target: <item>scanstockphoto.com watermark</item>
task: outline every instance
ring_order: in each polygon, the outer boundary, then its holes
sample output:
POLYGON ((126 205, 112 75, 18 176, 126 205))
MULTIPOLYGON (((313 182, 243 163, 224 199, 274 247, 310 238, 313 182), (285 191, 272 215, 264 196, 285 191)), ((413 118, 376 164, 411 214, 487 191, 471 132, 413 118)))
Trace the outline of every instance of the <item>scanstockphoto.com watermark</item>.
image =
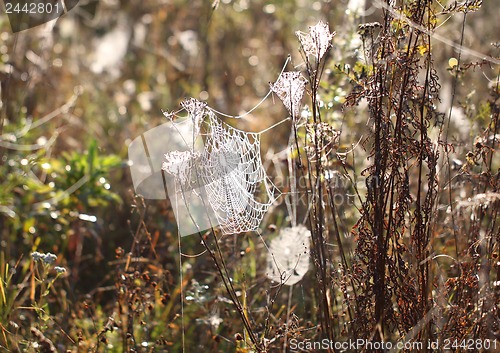
POLYGON ((324 339, 319 341, 290 339, 288 346, 292 352, 317 351, 323 350, 350 351, 378 350, 389 351, 394 349, 398 351, 402 350, 419 351, 424 349, 424 342, 412 341, 405 342, 401 341, 397 342, 392 342, 388 341, 382 342, 371 341, 363 339, 359 339, 343 341, 337 341, 333 342, 328 339, 324 339))
POLYGON ((497 340, 483 339, 476 339, 454 340, 449 339, 439 340, 430 340, 426 342, 418 341, 407 341, 389 342, 391 341, 380 342, 361 339, 342 341, 332 341, 325 339, 318 341, 290 339, 288 346, 291 352, 303 352, 327 350, 345 351, 349 352, 354 351, 379 350, 388 351, 413 351, 417 352, 426 349, 439 350, 437 349, 450 350, 455 350, 460 349, 468 351, 497 350, 500 346, 497 340))

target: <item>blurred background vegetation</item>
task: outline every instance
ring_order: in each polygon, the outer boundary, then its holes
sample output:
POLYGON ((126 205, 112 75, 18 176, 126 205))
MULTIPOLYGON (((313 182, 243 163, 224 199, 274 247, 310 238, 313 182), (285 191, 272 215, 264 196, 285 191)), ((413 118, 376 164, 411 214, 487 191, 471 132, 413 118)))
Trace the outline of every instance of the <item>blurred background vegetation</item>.
MULTIPOLYGON (((345 98, 356 86, 344 72, 362 62, 363 52, 357 25, 380 20, 381 10, 368 1, 245 0, 195 1, 167 0, 81 0, 78 7, 56 21, 13 35, 5 14, 0 15, 0 268, 2 281, 0 342, 2 351, 42 351, 44 339, 61 351, 94 350, 123 351, 132 337, 136 350, 180 351, 181 333, 179 290, 181 285, 188 294, 184 310, 187 352, 202 347, 210 351, 229 351, 241 346, 233 336, 243 329, 231 323, 233 307, 226 303, 212 264, 206 257, 184 258, 184 283, 179 282, 179 259, 175 223, 168 201, 143 201, 134 194, 127 159, 127 145, 142 133, 166 121, 160 110, 176 110, 181 100, 190 96, 208 102, 211 107, 229 114, 240 114, 253 108, 269 90, 269 83, 276 80, 288 55, 293 59, 287 68, 304 68, 294 33, 324 19, 337 34, 322 85, 325 117, 335 128, 342 129, 341 148, 348 148, 366 133, 368 116, 364 105, 343 109, 345 98), (67 269, 45 292, 31 274, 37 269, 30 256, 32 250, 57 254, 56 264, 67 269), (130 252, 138 261, 133 263, 124 255, 130 252)), ((456 88, 449 140, 455 145, 453 158, 460 168, 488 120, 487 100, 498 73, 498 65, 485 64, 470 68, 461 78, 456 88)), ((437 34, 487 56, 498 57, 499 12, 494 1, 486 1, 480 10, 469 14, 464 25, 462 13, 441 16, 437 34)), ((254 298, 246 298, 255 307, 264 307, 272 287, 263 275, 265 250, 256 234, 227 239, 228 265, 233 266, 235 278, 249 276, 254 298)), ((452 103, 453 76, 448 59, 458 56, 456 49, 435 39, 434 58, 441 85, 439 110, 446 114, 452 103)), ((268 98, 253 114, 237 122, 237 128, 258 132, 287 116, 280 102, 268 98)), ((263 136, 263 155, 287 148, 289 127, 283 124, 263 136)), ((315 305, 307 294, 315 279, 306 279, 297 288, 296 313, 308 312, 315 305)), ((263 226, 286 223, 286 207, 277 207, 263 226)), ((203 252, 198 238, 184 238, 182 246, 189 255, 203 252)), ((354 207, 345 211, 347 233, 359 217, 354 207)), ((56 273, 43 265, 39 276, 54 280, 56 273)), ((366 152, 359 152, 359 169, 366 167, 366 152)), ((285 311, 279 304, 272 316, 278 321, 285 311)), ((462 60, 473 63, 480 59, 464 52, 462 60)), ((312 323, 296 322, 305 327, 312 323)))

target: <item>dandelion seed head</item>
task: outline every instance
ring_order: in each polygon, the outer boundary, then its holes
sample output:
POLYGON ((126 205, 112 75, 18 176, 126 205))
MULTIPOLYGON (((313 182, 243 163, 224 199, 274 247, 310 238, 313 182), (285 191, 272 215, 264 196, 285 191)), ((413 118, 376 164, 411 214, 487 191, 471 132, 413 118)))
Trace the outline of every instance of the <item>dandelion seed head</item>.
POLYGON ((301 225, 293 227, 282 228, 277 238, 273 239, 270 245, 270 251, 267 260, 267 277, 275 281, 282 282, 286 285, 292 285, 300 281, 307 272, 309 268, 309 246, 311 233, 305 226, 301 225))

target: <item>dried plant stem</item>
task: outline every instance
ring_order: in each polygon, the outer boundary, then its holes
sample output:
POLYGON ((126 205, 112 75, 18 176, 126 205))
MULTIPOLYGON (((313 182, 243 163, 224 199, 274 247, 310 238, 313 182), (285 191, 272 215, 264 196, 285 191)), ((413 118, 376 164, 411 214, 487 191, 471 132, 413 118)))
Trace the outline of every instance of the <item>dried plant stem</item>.
MULTIPOLYGON (((227 292, 229 295, 232 302, 235 307, 248 335, 258 352, 262 352, 263 350, 260 343, 255 334, 243 305, 239 299, 232 283, 230 274, 229 273, 213 226, 210 227, 209 232, 213 240, 215 252, 210 246, 205 236, 201 232, 201 230, 189 210, 184 193, 184 191, 181 186, 181 191, 189 216, 191 220, 198 230, 198 236, 212 259, 220 275, 227 292)), ((208 205, 205 204, 205 200, 202 198, 202 202, 205 209, 208 210, 208 205)), ((196 177, 199 183, 201 181, 197 172, 196 177)), ((209 217, 208 212, 206 217, 209 217)))

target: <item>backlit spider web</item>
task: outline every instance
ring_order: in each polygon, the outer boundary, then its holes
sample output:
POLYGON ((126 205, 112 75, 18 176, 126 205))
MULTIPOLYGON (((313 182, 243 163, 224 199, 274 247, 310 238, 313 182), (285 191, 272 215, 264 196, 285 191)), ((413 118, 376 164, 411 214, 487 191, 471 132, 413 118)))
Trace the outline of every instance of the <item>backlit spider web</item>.
POLYGON ((298 38, 303 50, 306 55, 310 55, 316 58, 319 62, 322 58, 330 48, 332 44, 331 42, 336 33, 334 32, 330 33, 328 24, 320 21, 314 26, 309 26, 310 32, 306 33, 300 31, 296 31, 296 35, 298 38))
POLYGON ((224 233, 228 234, 244 232, 258 229, 261 221, 271 204, 275 201, 278 190, 267 176, 263 167, 260 154, 260 134, 245 132, 234 128, 220 121, 210 110, 206 122, 207 138, 205 142, 203 177, 208 199, 224 233), (256 197, 261 195, 261 201, 256 197))
MULTIPOLYGON (((268 177, 263 167, 260 152, 260 133, 252 133, 236 129, 221 121, 210 107, 191 98, 182 104, 194 126, 195 138, 203 138, 204 146, 197 163, 190 164, 190 168, 196 168, 196 173, 200 178, 199 182, 203 187, 208 202, 224 234, 231 234, 257 230, 264 216, 268 209, 281 193, 268 177)), ((168 172, 183 170, 183 175, 176 175, 178 178, 187 173, 183 168, 169 168, 168 172)), ((191 171, 191 175, 196 174, 191 171)))
POLYGON ((301 101, 304 93, 306 82, 305 78, 301 75, 299 71, 283 72, 275 83, 270 83, 270 87, 273 92, 276 93, 291 115, 294 122, 297 122, 301 106, 301 101))

